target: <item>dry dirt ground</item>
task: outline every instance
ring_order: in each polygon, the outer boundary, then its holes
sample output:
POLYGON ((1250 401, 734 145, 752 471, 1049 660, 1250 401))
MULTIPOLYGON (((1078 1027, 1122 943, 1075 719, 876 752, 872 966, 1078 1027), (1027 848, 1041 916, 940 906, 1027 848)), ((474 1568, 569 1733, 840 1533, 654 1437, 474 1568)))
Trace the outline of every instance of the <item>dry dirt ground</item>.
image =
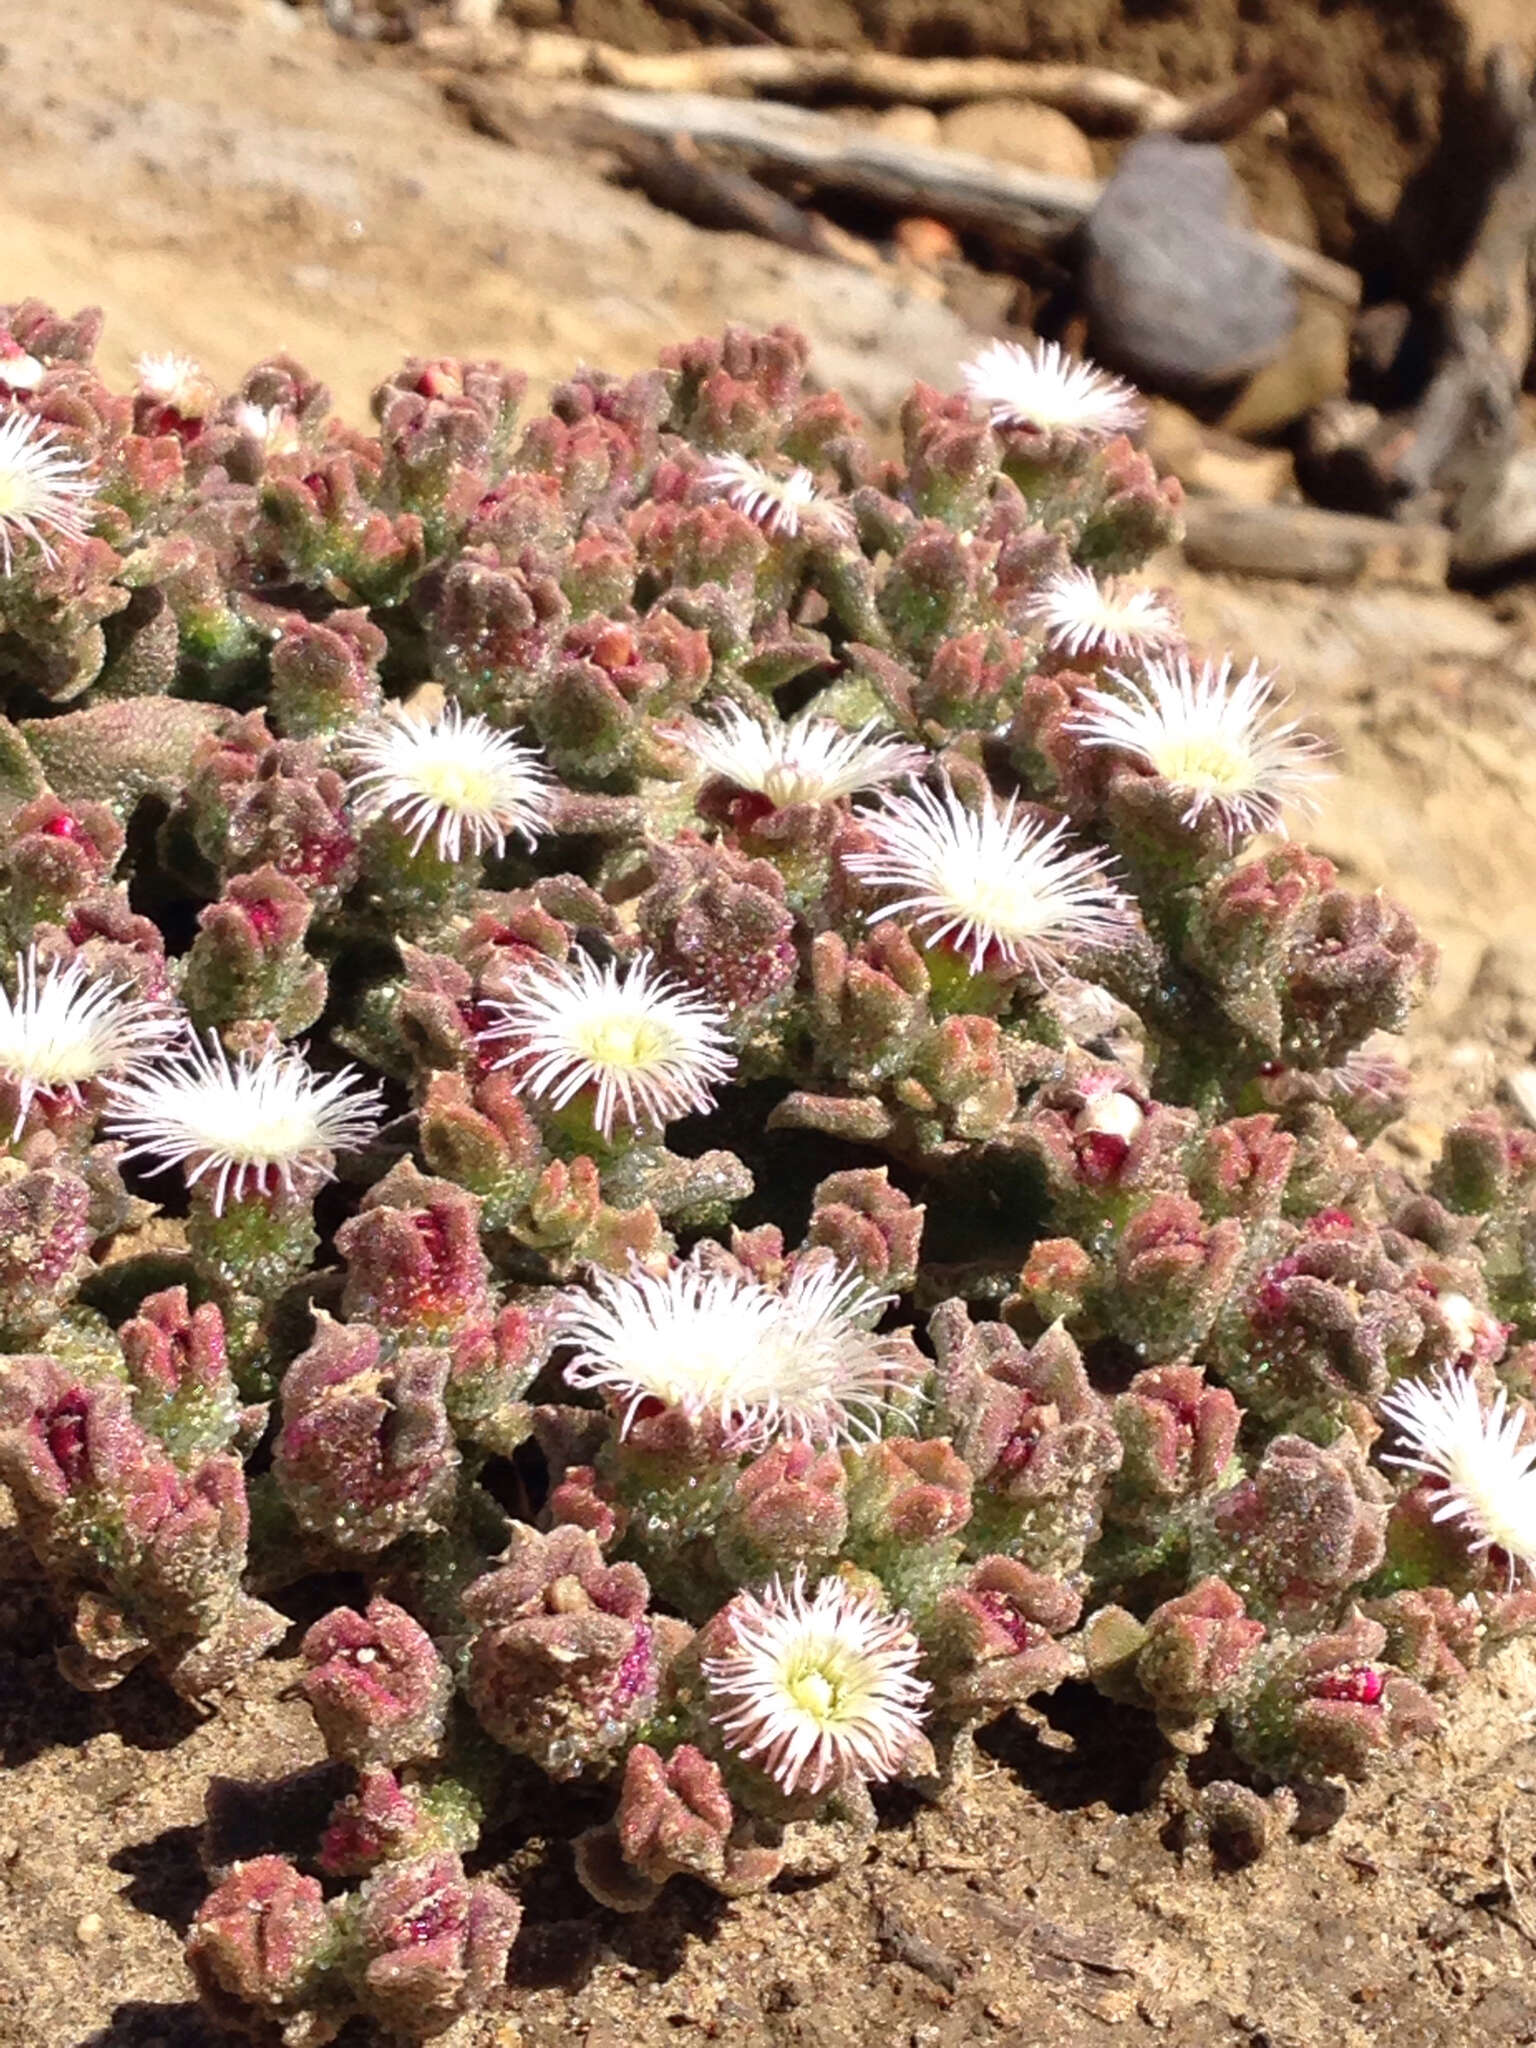
MULTIPOLYGON (((649 2048, 720 2039, 748 2048, 1085 2044, 1085 2048, 1427 2048, 1536 2041, 1536 1655, 1515 1651, 1457 1707, 1443 1739, 1356 1798, 1337 1827, 1233 1874, 1167 1845, 1164 1810, 1146 1792, 1156 1756, 1138 1725, 1068 1693, 1053 1703, 1050 1741, 1018 1728, 993 1743, 973 1784, 939 1813, 894 1802, 870 1862, 830 1883, 729 1906, 681 1884, 635 1922, 591 1909, 575 1886, 563 1840, 591 1816, 575 1797, 515 1816, 492 1847, 528 1900, 508 2013, 484 2027, 482 2048, 649 2048)), ((372 58, 280 5, 124 6, 117 0, 0 0, 0 294, 106 304, 110 374, 145 347, 189 348, 223 379, 279 345, 303 355, 360 417, 370 385, 406 351, 498 353, 547 381, 582 357, 625 370, 722 319, 798 319, 814 336, 816 369, 883 417, 910 376, 948 382, 969 339, 952 313, 888 281, 691 229, 588 175, 462 132, 409 64, 372 58)), ((1314 835, 1359 884, 1390 886, 1443 945, 1445 976, 1410 1044, 1426 1084, 1422 1109, 1394 1137, 1407 1158, 1427 1158, 1456 1103, 1482 1100, 1536 1042, 1536 606, 1377 586, 1346 593, 1200 577, 1172 558, 1157 573, 1177 585, 1198 636, 1278 665, 1337 747, 1339 772, 1314 835)), ((53 1673, 48 1620, 14 1545, 0 1536, 0 2048, 215 2048, 180 1965, 180 1935, 202 1892, 196 1834, 209 1775, 254 1785, 313 1765, 318 1748, 283 1661, 268 1662, 216 1718, 200 1722, 145 1679, 98 1700, 74 1695, 53 1673)), ((1432 12, 1394 3, 1405 123, 1414 115, 1412 25, 1432 12)), ((294 1800, 250 1793, 251 1838, 325 1791, 300 1781, 294 1800)), ((1297 13, 1252 3, 1206 11, 1218 25, 1297 13)), ((1380 34, 1361 6, 1343 7, 1355 51, 1380 34)), ((1175 19, 1178 8, 1098 8, 1109 19, 1175 19)), ((1055 12, 1059 39, 1089 19, 1087 4, 1055 12)))

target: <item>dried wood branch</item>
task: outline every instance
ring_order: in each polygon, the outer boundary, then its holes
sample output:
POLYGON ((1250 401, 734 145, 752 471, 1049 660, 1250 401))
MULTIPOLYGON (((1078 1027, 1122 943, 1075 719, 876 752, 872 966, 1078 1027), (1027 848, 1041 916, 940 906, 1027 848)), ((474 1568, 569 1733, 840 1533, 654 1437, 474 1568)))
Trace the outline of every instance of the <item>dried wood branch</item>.
POLYGON ((962 1975, 962 1968, 957 1958, 910 1926, 902 1915, 887 1902, 879 1902, 875 1908, 877 1937, 883 1950, 890 1956, 916 1970, 949 1994, 955 1993, 962 1975))
POLYGON ((1215 496, 1189 498, 1185 506, 1185 558, 1201 569, 1344 586, 1361 582, 1384 582, 1431 588, 1445 586, 1451 538, 1441 525, 1403 523, 1332 511, 1305 504, 1247 505, 1215 496))
MULTIPOLYGON (((594 136, 607 124, 611 129, 692 140, 737 151, 754 170, 791 173, 817 186, 879 200, 900 211, 929 214, 959 228, 983 232, 998 246, 1035 252, 1064 240, 1087 218, 1102 188, 1094 181, 1070 179, 1025 170, 967 153, 898 142, 830 116, 782 104, 729 100, 706 94, 649 94, 611 89, 575 87, 558 91, 555 102, 568 119, 585 122, 594 136)), ((1347 305, 1358 304, 1361 288, 1358 273, 1307 248, 1264 236, 1298 281, 1347 305)), ((461 81, 460 96, 475 96, 474 81, 461 81)))
POLYGON ((1137 1960, 1122 1950, 1103 1930, 1067 1928, 1025 1907, 980 1895, 966 1899, 968 1909, 1024 1938, 1038 1953, 1098 1974, 1133 1977, 1139 1973, 1137 1960))
POLYGON ((916 58, 877 52, 848 52, 767 47, 709 49, 650 55, 629 53, 607 44, 548 31, 478 33, 424 28, 420 42, 429 54, 483 70, 516 69, 529 78, 553 83, 580 82, 658 93, 778 94, 790 99, 838 95, 875 103, 903 102, 942 106, 983 98, 1017 97, 1056 107, 1090 128, 1123 132, 1178 128, 1193 110, 1187 102, 1155 85, 1100 67, 987 58, 916 58))
POLYGON ((876 249, 766 187, 747 173, 709 160, 687 138, 669 139, 633 134, 620 137, 620 149, 638 185, 658 204, 702 226, 750 232, 791 249, 876 270, 885 267, 876 249))

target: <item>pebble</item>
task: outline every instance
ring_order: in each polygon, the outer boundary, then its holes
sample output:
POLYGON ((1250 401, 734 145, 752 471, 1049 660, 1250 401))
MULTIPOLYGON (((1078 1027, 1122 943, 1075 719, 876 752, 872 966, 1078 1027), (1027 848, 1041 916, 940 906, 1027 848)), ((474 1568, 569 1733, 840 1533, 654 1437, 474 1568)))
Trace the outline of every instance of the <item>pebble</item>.
POLYGON ((1296 292, 1283 262, 1247 229, 1245 202, 1224 152, 1215 145, 1186 143, 1173 136, 1153 134, 1130 143, 1085 225, 1082 287, 1090 322, 1090 350, 1154 388, 1176 390, 1217 386, 1250 374, 1280 355, 1297 320, 1296 292))
POLYGON ((965 103, 944 114, 938 126, 943 144, 951 149, 979 155, 1017 167, 1071 179, 1092 180, 1096 174, 1092 149, 1085 135, 1068 116, 1058 110, 1033 102, 1005 98, 965 103))
POLYGON ((928 147, 938 145, 940 138, 940 119, 931 108, 913 104, 898 103, 882 110, 870 124, 874 132, 895 143, 928 147))
POLYGON ((902 255, 925 268, 931 268, 958 259, 961 252, 957 237, 945 223, 931 217, 909 216, 898 221, 893 231, 893 243, 902 255))
POLYGON ((103 1932, 105 1923, 101 1915, 94 1911, 88 1911, 78 1920, 74 1929, 76 1938, 81 1944, 87 1946, 95 1942, 103 1932))

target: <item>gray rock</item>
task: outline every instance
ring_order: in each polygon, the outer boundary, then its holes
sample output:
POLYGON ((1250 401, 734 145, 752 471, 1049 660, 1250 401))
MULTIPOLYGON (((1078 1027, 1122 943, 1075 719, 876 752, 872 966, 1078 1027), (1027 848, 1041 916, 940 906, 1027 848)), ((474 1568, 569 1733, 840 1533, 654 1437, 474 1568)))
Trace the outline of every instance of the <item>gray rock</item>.
POLYGON ((1082 286, 1093 353, 1150 387, 1174 391, 1219 385, 1251 373, 1277 357, 1297 319, 1295 290, 1284 264, 1249 229, 1246 202, 1223 151, 1215 145, 1188 143, 1156 133, 1129 145, 1086 224, 1082 286))

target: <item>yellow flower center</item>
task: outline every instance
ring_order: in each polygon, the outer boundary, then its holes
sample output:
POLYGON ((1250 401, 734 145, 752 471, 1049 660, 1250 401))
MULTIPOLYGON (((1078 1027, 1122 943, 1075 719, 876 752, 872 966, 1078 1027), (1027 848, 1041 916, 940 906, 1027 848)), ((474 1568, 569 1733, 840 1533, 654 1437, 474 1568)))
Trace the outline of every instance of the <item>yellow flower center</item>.
POLYGON ((763 794, 778 808, 786 808, 795 804, 815 800, 819 792, 817 782, 800 767, 791 763, 780 763, 771 768, 763 778, 763 794))
POLYGON ((82 1037, 72 1042, 54 1039, 47 1048, 23 1054, 0 1052, 0 1067, 6 1068, 18 1078, 26 1078, 45 1088, 61 1087, 95 1078, 103 1069, 99 1046, 90 1037, 82 1037))
POLYGON ((1252 763, 1247 753, 1216 733, 1175 738, 1157 748, 1151 763, 1164 779, 1184 788, 1213 792, 1235 792, 1250 788, 1253 780, 1252 763))
POLYGON ((644 1010, 614 1010, 602 1015, 577 1021, 573 1033, 574 1046, 595 1066, 613 1070, 637 1072, 653 1069, 665 1062, 676 1050, 676 1036, 665 1021, 644 1010))
POLYGON ((823 1726, 831 1725, 839 1719, 841 1689, 835 1678, 823 1669, 814 1666, 791 1678, 788 1689, 791 1697, 799 1708, 823 1726))
POLYGON ((483 813, 497 808, 498 784, 494 775, 476 763, 443 758, 421 761, 414 769, 414 778, 421 793, 446 810, 464 814, 483 813))
POLYGON ((977 924, 1004 935, 1033 934, 1048 926, 1051 919, 1038 891, 1006 868, 990 874, 980 872, 970 860, 961 860, 940 876, 940 890, 949 905, 977 924))
POLYGON ((868 1695, 870 1675, 863 1659, 844 1644, 823 1638, 802 1643, 792 1650, 783 1671, 784 1688, 796 1707, 823 1729, 835 1729, 855 1718, 868 1695))

